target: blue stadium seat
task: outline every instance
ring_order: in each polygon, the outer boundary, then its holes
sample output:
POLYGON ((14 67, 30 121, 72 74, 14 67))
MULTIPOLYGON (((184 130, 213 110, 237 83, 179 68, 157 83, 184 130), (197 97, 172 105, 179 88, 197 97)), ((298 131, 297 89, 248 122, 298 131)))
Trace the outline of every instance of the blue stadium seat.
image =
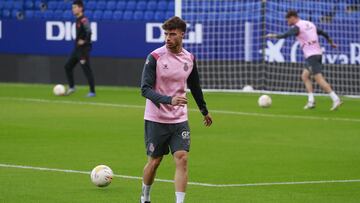
POLYGON ((44 13, 42 11, 38 10, 37 10, 35 11, 34 12, 34 18, 37 19, 43 19, 44 17, 44 13))
POLYGON ((11 13, 10 10, 5 9, 5 10, 2 11, 2 17, 5 18, 10 18, 11 17, 11 13))
POLYGON ((106 10, 115 10, 116 9, 116 5, 117 5, 116 1, 109 1, 108 3, 107 1, 106 10))
POLYGON ((167 11, 165 14, 165 19, 167 19, 173 17, 175 15, 174 12, 175 11, 167 11))
POLYGON ((142 11, 135 11, 133 15, 133 19, 138 21, 143 20, 144 14, 142 11))
POLYGON ((105 10, 107 11, 104 11, 102 19, 105 20, 111 20, 113 15, 113 11, 109 10, 105 10))
POLYGON ((62 18, 63 12, 63 10, 55 10, 54 13, 54 19, 58 19, 58 20, 62 18))
POLYGON ((170 1, 172 2, 169 2, 167 10, 173 10, 174 12, 175 8, 175 4, 174 1, 170 1))
POLYGON ((35 4, 34 3, 32 0, 26 0, 25 3, 25 9, 33 9, 35 4))
POLYGON ((118 10, 116 11, 114 11, 113 14, 113 19, 116 20, 122 20, 123 14, 123 12, 118 10))
POLYGON ((54 10, 58 9, 58 6, 60 2, 54 1, 49 1, 47 4, 47 9, 50 10, 54 10))
POLYGON ((16 19, 19 11, 17 10, 12 10, 11 13, 11 18, 16 19))
POLYGON ((147 10, 151 11, 155 11, 157 7, 157 2, 155 1, 149 1, 147 4, 147 10))
POLYGON ((44 12, 44 19, 49 19, 47 20, 51 19, 54 19, 54 11, 52 10, 48 10, 44 12))
POLYGON ((36 9, 40 9, 43 5, 44 3, 40 0, 36 0, 34 4, 34 8, 36 9))
POLYGON ((89 10, 85 10, 84 16, 85 15, 88 19, 92 20, 93 18, 93 11, 89 10))
POLYGON ((88 10, 95 10, 96 6, 96 1, 90 1, 85 4, 85 9, 88 10))
POLYGON ((125 10, 126 6, 126 2, 124 1, 119 1, 116 6, 116 10, 122 11, 125 10))
POLYGON ((64 20, 73 20, 74 17, 73 16, 72 11, 68 10, 66 10, 63 12, 63 16, 62 16, 64 20))
POLYGON ((101 20, 103 15, 103 11, 99 10, 95 10, 93 14, 93 19, 96 20, 101 20))
POLYGON ((12 1, 5 1, 4 5, 4 9, 5 9, 9 10, 13 8, 13 6, 14 2, 12 1))
POLYGON ((96 5, 96 10, 105 10, 106 8, 106 2, 104 1, 98 1, 96 5))
POLYGON ((145 1, 139 1, 138 3, 137 1, 136 10, 140 10, 141 11, 146 10, 147 4, 145 1))
POLYGON ((126 9, 127 11, 131 11, 135 10, 136 6, 136 1, 132 0, 128 1, 126 5, 126 9))
POLYGON ((162 0, 158 2, 157 6, 157 10, 163 11, 168 9, 168 2, 167 2, 163 0, 162 0))
POLYGON ((162 11, 156 11, 154 15, 154 20, 159 21, 163 21, 165 18, 165 13, 162 11))
POLYGON ((30 19, 34 18, 34 11, 32 10, 26 10, 25 13, 25 17, 26 19, 30 19))
POLYGON ((0 1, 0 9, 3 9, 4 7, 5 2, 4 1, 0 1))
POLYGON ((150 21, 154 20, 154 11, 146 11, 144 14, 144 20, 146 21, 150 21))
POLYGON ((72 8, 72 1, 66 1, 65 4, 66 5, 65 9, 71 10, 72 8))
POLYGON ((59 10, 57 9, 62 10, 66 10, 67 8, 66 2, 64 1, 58 1, 54 4, 56 5, 52 5, 50 6, 49 3, 50 5, 50 0, 48 3, 48 7, 48 9, 50 9, 52 8, 49 8, 50 7, 57 7, 52 9, 53 11, 54 10, 59 10))
POLYGON ((13 6, 13 8, 19 10, 23 10, 24 4, 24 2, 22 1, 14 1, 13 6))
POLYGON ((124 12, 123 15, 123 19, 126 20, 132 20, 133 18, 133 12, 128 10, 124 12))

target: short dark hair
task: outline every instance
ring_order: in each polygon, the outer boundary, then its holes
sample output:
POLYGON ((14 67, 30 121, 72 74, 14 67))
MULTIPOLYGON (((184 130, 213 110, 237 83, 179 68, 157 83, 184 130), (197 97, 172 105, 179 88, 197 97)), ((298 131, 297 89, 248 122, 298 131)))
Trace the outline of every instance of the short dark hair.
POLYGON ((76 5, 80 7, 84 8, 84 4, 82 0, 74 0, 73 3, 73 5, 76 5))
POLYGON ((293 10, 289 10, 286 15, 286 18, 294 17, 298 17, 298 15, 297 11, 293 10))
POLYGON ((187 26, 185 21, 180 18, 176 16, 172 17, 165 21, 163 25, 162 26, 163 29, 166 30, 170 30, 179 29, 184 32, 186 32, 186 28, 187 26))

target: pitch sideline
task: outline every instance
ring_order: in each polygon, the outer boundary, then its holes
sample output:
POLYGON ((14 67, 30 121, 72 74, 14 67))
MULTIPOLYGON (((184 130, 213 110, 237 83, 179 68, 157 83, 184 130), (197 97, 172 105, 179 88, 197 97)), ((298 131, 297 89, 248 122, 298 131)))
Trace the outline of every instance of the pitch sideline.
MULTIPOLYGON (((192 182, 188 182, 188 185, 193 185, 197 186, 210 187, 222 188, 227 187, 246 187, 263 186, 286 185, 294 185, 315 184, 338 183, 349 183, 360 182, 360 179, 353 179, 351 180, 325 180, 309 181, 287 182, 279 182, 259 183, 255 183, 233 184, 214 184, 210 183, 192 182)), ((83 174, 90 175, 90 171, 83 171, 67 169, 48 168, 44 167, 37 167, 20 165, 6 164, 1 164, 0 162, 0 167, 5 168, 10 168, 25 169, 43 171, 48 171, 68 173, 83 174)), ((139 180, 143 179, 141 177, 124 175, 120 175, 114 174, 114 178, 115 177, 126 179, 132 179, 139 180)), ((160 182, 171 183, 175 182, 173 180, 159 179, 155 179, 155 181, 160 182)))
MULTIPOLYGON (((210 111, 213 113, 233 115, 248 116, 265 117, 272 118, 295 119, 317 120, 328 121, 333 121, 354 122, 360 122, 360 119, 347 118, 331 117, 326 117, 306 116, 294 115, 272 114, 268 114, 249 112, 232 111, 222 110, 217 110, 215 109, 210 111)), ((86 105, 99 106, 108 107, 127 108, 144 109, 144 106, 138 105, 119 104, 99 102, 90 102, 76 101, 54 100, 41 99, 31 98, 27 98, 5 97, 0 97, 0 99, 4 100, 23 101, 31 102, 48 103, 74 104, 79 105, 86 105)), ((199 110, 197 109, 189 109, 189 111, 197 112, 199 110)))

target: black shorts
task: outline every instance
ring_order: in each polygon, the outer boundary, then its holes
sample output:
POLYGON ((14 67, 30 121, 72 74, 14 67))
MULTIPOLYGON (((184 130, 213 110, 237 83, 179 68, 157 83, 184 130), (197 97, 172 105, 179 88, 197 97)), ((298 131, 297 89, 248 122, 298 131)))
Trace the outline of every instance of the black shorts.
POLYGON ((306 69, 308 69, 312 75, 316 75, 317 74, 322 73, 322 55, 315 55, 311 56, 306 59, 305 58, 306 65, 306 69))
POLYGON ((155 157, 159 157, 170 153, 170 149, 173 155, 176 151, 181 151, 183 150, 189 152, 190 146, 190 131, 189 126, 187 121, 181 123, 171 124, 166 124, 145 120, 145 145, 148 156, 155 157))

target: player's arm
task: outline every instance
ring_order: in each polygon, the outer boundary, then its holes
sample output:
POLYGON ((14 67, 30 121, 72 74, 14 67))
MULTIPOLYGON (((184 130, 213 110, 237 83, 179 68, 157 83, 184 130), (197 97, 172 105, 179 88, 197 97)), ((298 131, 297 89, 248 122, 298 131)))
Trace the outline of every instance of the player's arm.
POLYGON ((154 91, 153 88, 155 84, 156 80, 156 69, 157 63, 155 58, 150 54, 147 58, 146 62, 143 69, 141 83, 141 90, 142 96, 143 96, 150 100, 158 107, 160 107, 160 104, 171 104, 172 100, 172 97, 160 94, 154 91))
POLYGON ((274 38, 279 39, 286 38, 292 36, 296 36, 298 35, 300 31, 298 27, 296 26, 293 27, 286 32, 282 34, 267 34, 266 37, 269 38, 274 38))
POLYGON ((205 102, 202 90, 200 84, 199 76, 197 68, 197 64, 195 60, 193 61, 194 65, 192 71, 189 76, 187 80, 187 84, 196 102, 199 109, 204 117, 204 123, 206 126, 210 126, 212 123, 212 119, 210 115, 206 106, 206 102, 205 102))
POLYGON ((82 45, 86 43, 86 42, 90 42, 91 40, 91 29, 89 21, 85 18, 84 17, 81 21, 81 26, 83 27, 84 33, 84 34, 80 39, 78 43, 80 45, 82 45))
POLYGON ((317 27, 317 34, 323 36, 333 48, 336 48, 337 46, 333 41, 328 34, 329 33, 327 33, 321 29, 317 27))

